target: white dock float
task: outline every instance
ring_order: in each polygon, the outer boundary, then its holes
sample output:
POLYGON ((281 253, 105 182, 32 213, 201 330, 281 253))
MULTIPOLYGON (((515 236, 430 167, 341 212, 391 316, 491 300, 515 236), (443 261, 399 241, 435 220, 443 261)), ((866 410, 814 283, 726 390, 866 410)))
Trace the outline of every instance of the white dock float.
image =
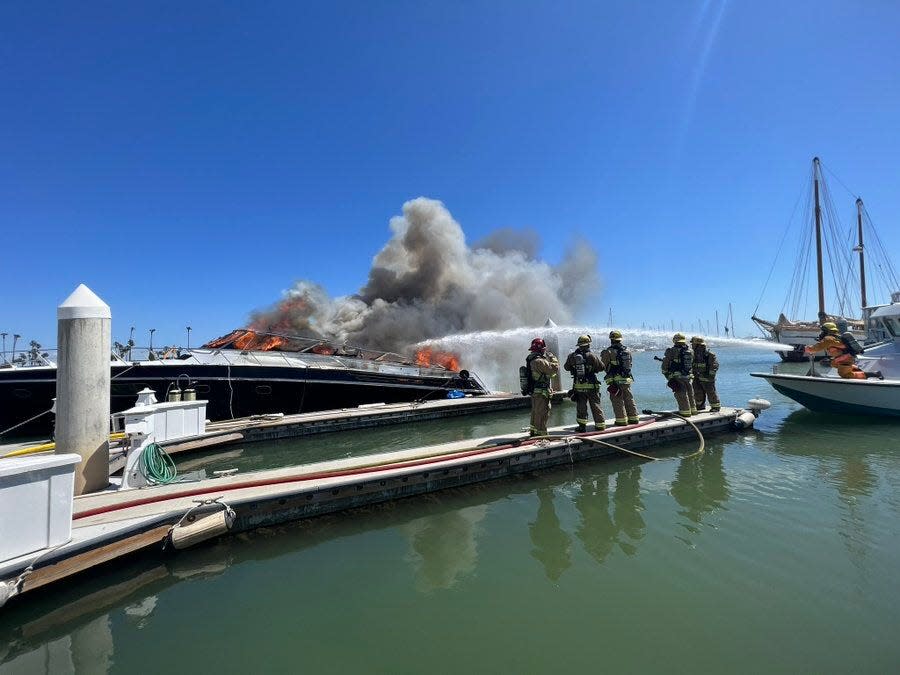
MULTIPOLYGON (((585 439, 599 439, 629 449, 647 448, 697 438, 694 428, 681 418, 644 416, 638 424, 576 435, 570 427, 551 428, 550 438, 533 439, 521 433, 440 444, 419 448, 196 481, 79 496, 74 499, 73 540, 60 547, 0 564, 0 579, 12 584, 31 563, 35 569, 23 578, 17 588, 21 594, 141 549, 163 546, 171 529, 183 519, 186 526, 228 508, 234 511, 230 534, 259 527, 340 511, 606 456, 622 452, 585 439), (199 507, 198 500, 216 500, 199 507)), ((690 419, 705 435, 730 431, 745 410, 724 407, 719 413, 702 413, 690 419)))

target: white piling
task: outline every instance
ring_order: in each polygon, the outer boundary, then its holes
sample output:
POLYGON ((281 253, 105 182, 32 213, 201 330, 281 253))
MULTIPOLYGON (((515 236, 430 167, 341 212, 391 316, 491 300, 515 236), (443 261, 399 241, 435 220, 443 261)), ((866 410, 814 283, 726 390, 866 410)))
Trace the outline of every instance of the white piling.
POLYGON ((110 307, 82 283, 58 308, 58 354, 56 418, 56 453, 77 453, 83 458, 75 473, 75 494, 81 494, 98 491, 108 486, 109 464, 111 317, 110 307))
POLYGON ((565 360, 565 355, 561 354, 559 341, 556 329, 557 325, 549 316, 544 325, 546 330, 542 336, 545 342, 547 349, 555 355, 559 360, 559 370, 556 375, 551 377, 551 385, 554 391, 562 391, 562 381, 561 377, 563 364, 565 360))

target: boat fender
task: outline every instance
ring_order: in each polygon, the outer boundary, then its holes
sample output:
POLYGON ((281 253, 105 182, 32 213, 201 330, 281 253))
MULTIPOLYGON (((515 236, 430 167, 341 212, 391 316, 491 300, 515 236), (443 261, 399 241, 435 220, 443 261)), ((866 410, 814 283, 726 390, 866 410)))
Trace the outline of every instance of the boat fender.
POLYGON ((736 416, 733 422, 733 426, 738 430, 751 429, 757 417, 751 412, 745 411, 736 416))
POLYGON ((167 536, 166 543, 176 550, 182 550, 211 539, 224 535, 232 529, 235 518, 235 513, 233 509, 224 503, 213 501, 224 508, 212 513, 203 514, 196 517, 189 516, 196 507, 187 512, 178 523, 171 528, 167 536))
POLYGON ((758 417, 761 412, 771 407, 771 403, 767 400, 760 398, 749 399, 747 406, 750 411, 757 417, 758 417))

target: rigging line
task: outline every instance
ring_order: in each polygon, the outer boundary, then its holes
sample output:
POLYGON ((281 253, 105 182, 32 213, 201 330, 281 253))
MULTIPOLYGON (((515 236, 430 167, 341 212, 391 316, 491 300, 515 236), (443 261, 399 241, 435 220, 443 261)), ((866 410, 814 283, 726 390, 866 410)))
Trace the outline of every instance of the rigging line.
MULTIPOLYGON (((866 207, 864 205, 863 211, 870 240, 874 240, 876 244, 875 251, 880 254, 884 264, 887 268, 890 279, 885 279, 885 283, 889 285, 893 284, 895 290, 900 289, 900 281, 898 278, 897 273, 883 243, 883 242, 870 216, 866 207)), ((885 270, 880 269, 883 275, 885 270)))
POLYGON ((822 167, 826 169, 831 176, 835 178, 839 184, 843 187, 854 200, 858 198, 858 194, 853 191, 843 183, 838 175, 835 173, 820 159, 819 162, 822 167))
POLYGON ((764 295, 787 236, 793 224, 794 216, 796 215, 797 209, 803 196, 808 190, 803 190, 798 196, 796 200, 789 219, 787 227, 785 229, 777 249, 776 254, 755 307, 753 313, 755 316, 764 295))
POLYGON ((834 291, 838 306, 842 315, 845 314, 844 297, 838 285, 839 273, 835 263, 838 262, 838 252, 834 250, 836 247, 835 241, 836 237, 833 217, 834 215, 830 208, 830 202, 826 200, 826 210, 828 214, 826 225, 826 230, 824 238, 825 242, 826 255, 831 276, 831 285, 834 291))
MULTIPOLYGON (((810 202, 807 198, 801 221, 804 225, 800 227, 798 242, 795 257, 795 265, 785 298, 781 308, 781 314, 788 313, 792 316, 796 316, 796 306, 801 295, 802 279, 801 275, 804 264, 804 256, 808 254, 808 238, 810 234, 810 202), (793 308, 787 308, 793 297, 793 308)), ((807 177, 806 194, 811 194, 813 177, 811 172, 807 177)))
POLYGON ((841 239, 839 235, 838 228, 840 221, 829 190, 823 180, 823 200, 825 204, 825 210, 827 214, 825 240, 831 274, 831 283, 842 315, 846 316, 850 310, 851 304, 848 291, 848 277, 840 273, 841 269, 849 270, 852 264, 849 253, 849 249, 845 249, 839 246, 841 239))
POLYGON ((790 317, 797 317, 801 304, 804 300, 805 287, 807 283, 809 266, 811 258, 811 239, 812 235, 811 218, 811 204, 807 203, 804 215, 804 222, 808 225, 803 229, 798 252, 798 264, 795 269, 790 288, 794 290, 793 297, 793 304, 790 310, 790 317))

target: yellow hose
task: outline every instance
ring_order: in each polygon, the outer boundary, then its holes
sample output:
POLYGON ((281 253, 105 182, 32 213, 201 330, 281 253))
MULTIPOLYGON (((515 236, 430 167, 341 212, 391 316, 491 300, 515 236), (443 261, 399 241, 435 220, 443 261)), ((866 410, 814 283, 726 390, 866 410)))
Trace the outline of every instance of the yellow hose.
MULTIPOLYGON (((16 457, 53 451, 56 446, 55 442, 51 442, 42 444, 18 449, 0 456, 0 459, 16 457)), ((109 439, 112 441, 117 440, 121 440, 125 438, 125 433, 118 433, 110 434, 109 439)))

